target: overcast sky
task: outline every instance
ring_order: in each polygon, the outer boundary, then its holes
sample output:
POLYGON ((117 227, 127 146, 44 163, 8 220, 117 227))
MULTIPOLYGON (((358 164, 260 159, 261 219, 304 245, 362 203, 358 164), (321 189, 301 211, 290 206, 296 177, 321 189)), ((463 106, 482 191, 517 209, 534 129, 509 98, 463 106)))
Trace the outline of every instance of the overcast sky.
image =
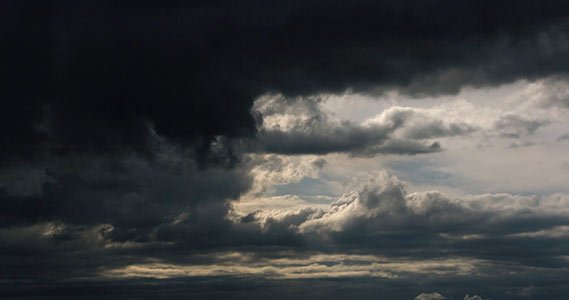
POLYGON ((569 1, 310 1, 7 1, 0 3, 0 297, 10 299, 403 299, 416 300, 567 299, 569 271, 569 1))

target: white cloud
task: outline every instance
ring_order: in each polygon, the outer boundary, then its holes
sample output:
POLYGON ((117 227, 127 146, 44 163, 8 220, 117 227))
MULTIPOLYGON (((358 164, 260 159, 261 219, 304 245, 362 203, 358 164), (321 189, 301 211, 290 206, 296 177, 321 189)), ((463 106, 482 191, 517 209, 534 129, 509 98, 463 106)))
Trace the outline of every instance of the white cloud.
POLYGON ((440 294, 436 292, 431 292, 433 293, 422 293, 415 297, 414 300, 442 300, 447 299, 447 298, 440 294))

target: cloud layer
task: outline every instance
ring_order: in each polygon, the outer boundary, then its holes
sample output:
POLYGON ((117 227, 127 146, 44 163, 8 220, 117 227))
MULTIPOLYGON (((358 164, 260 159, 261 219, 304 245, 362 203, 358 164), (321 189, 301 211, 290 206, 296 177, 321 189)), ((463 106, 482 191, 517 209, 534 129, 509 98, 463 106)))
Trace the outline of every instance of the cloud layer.
POLYGON ((560 188, 567 173, 566 163, 569 53, 567 1, 437 1, 426 4, 415 1, 168 1, 128 1, 6 0, 0 4, 0 267, 0 298, 111 297, 123 298, 290 299, 482 299, 512 299, 523 297, 566 299, 569 256, 569 196, 560 188), (483 191, 511 191, 509 181, 528 187, 523 192, 452 194, 417 187, 416 182, 430 183, 437 176, 472 188, 458 175, 457 165, 485 179, 483 191), (331 97, 358 98, 373 97, 375 108, 362 118, 342 118, 326 108, 331 97), (510 91, 487 100, 485 91, 514 83, 524 87, 522 92, 510 91), (398 163, 413 182, 407 183, 379 171, 398 163), (507 163, 524 166, 532 172, 524 182, 507 163), (476 100, 451 99, 473 89, 476 100), (437 159, 454 166, 431 170, 437 159))

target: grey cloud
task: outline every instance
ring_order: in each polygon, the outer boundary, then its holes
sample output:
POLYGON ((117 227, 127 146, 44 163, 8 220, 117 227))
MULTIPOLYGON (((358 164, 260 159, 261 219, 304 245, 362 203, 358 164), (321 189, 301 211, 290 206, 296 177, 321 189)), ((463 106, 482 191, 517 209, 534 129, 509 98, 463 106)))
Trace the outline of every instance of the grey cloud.
POLYGON ((532 134, 541 127, 542 127, 550 123, 546 120, 544 120, 529 118, 521 115, 513 114, 509 114, 502 116, 494 122, 494 128, 500 135, 504 137, 515 138, 519 138, 523 136, 532 134))
POLYGON ((318 106, 318 99, 301 98, 297 99, 287 99, 281 96, 277 96, 258 100, 257 110, 263 118, 263 128, 259 132, 257 137, 260 151, 283 154, 324 154, 338 152, 357 152, 376 144, 380 144, 388 139, 395 126, 366 128, 348 121, 342 121, 334 120, 318 106), (270 118, 275 119, 276 124, 266 128, 270 118))
POLYGON ((261 132, 258 139, 262 153, 263 152, 294 155, 307 154, 348 153, 355 156, 372 156, 378 154, 390 154, 411 155, 415 154, 439 152, 441 148, 437 142, 427 143, 411 140, 390 139, 390 133, 384 128, 378 127, 364 128, 348 123, 344 123, 335 128, 323 128, 320 132, 318 128, 311 128, 309 133, 301 132, 261 132))
POLYGON ((388 139, 389 131, 382 128, 365 129, 347 122, 335 127, 330 127, 325 123, 316 128, 312 123, 308 129, 309 132, 281 132, 277 131, 263 132, 259 133, 259 141, 263 150, 270 153, 291 154, 324 154, 338 152, 352 152, 356 153, 374 144, 382 143, 384 140, 388 139))
POLYGON ((507 148, 512 149, 516 149, 521 148, 530 147, 535 145, 535 143, 530 141, 528 141, 521 143, 517 143, 515 142, 510 144, 507 148))
POLYGON ((476 128, 464 122, 450 121, 445 121, 442 116, 430 115, 424 110, 406 107, 391 107, 382 114, 367 122, 381 121, 397 124, 403 124, 398 131, 398 135, 405 138, 418 140, 425 139, 430 139, 439 137, 462 136, 475 132, 476 128))
POLYGON ((389 154, 412 155, 419 154, 434 153, 439 152, 443 150, 438 142, 425 143, 417 141, 411 140, 391 139, 387 141, 380 145, 374 145, 370 147, 359 152, 354 153, 353 155, 357 155, 372 156, 376 154, 389 154))
POLYGON ((429 139, 435 137, 443 137, 452 136, 465 135, 476 130, 468 125, 463 123, 455 124, 445 124, 440 120, 435 120, 424 124, 422 124, 405 130, 405 136, 415 139, 429 139))
POLYGON ((556 139, 557 142, 561 142, 564 141, 569 140, 569 133, 565 133, 567 134, 564 134, 560 136, 556 139))
POLYGON ((465 123, 444 121, 440 118, 428 114, 419 109, 396 107, 389 108, 379 115, 360 124, 335 119, 319 107, 318 99, 313 100, 309 98, 287 99, 281 96, 276 96, 259 99, 256 108, 264 120, 257 135, 256 151, 284 154, 313 154, 348 153, 354 156, 371 156, 379 154, 397 154, 408 155, 438 152, 442 150, 440 143, 427 141, 436 138, 470 134, 477 129, 465 123))

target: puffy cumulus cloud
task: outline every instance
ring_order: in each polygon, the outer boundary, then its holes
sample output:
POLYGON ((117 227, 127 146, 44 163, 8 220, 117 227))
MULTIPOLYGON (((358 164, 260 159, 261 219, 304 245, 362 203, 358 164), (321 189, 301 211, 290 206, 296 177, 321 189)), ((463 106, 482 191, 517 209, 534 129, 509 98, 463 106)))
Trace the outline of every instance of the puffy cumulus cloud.
POLYGON ((305 178, 319 178, 322 169, 327 165, 326 159, 318 156, 289 156, 270 154, 260 154, 258 155, 251 155, 248 163, 251 164, 250 174, 253 179, 253 185, 249 193, 255 195, 268 192, 267 190, 275 186, 298 182, 305 178))
POLYGON ((465 300, 483 300, 480 296, 476 295, 470 296, 468 294, 462 299, 465 300))
POLYGON ((448 299, 442 295, 441 294, 436 292, 431 292, 433 293, 422 293, 415 297, 414 300, 441 300, 448 299))
POLYGON ((272 233, 279 232, 285 232, 291 230, 295 230, 302 224, 308 220, 321 217, 325 212, 321 209, 310 207, 293 210, 280 210, 258 211, 248 215, 260 224, 262 232, 268 232, 272 233))
POLYGON ((559 257, 567 255, 567 245, 563 239, 569 220, 569 199, 568 195, 534 196, 522 196, 507 194, 489 194, 456 198, 450 198, 439 192, 432 191, 407 194, 403 183, 393 176, 381 174, 373 178, 358 191, 344 194, 326 208, 306 208, 287 211, 261 211, 250 214, 247 218, 255 220, 266 234, 296 235, 319 247, 337 247, 354 248, 396 256, 417 256, 434 257, 442 255, 468 256, 493 260, 510 260, 523 265, 541 265, 558 264, 566 266, 567 262, 559 257), (540 243, 547 243, 557 246, 541 247, 540 243), (505 256, 501 255, 504 250, 513 255, 505 256))
MULTIPOLYGON (((310 220, 300 226, 300 230, 304 232, 314 231, 337 232, 358 228, 362 225, 375 227, 379 230, 383 228, 388 231, 401 226, 413 228, 417 227, 449 233, 455 230, 459 232, 463 230, 481 233, 500 232, 508 229, 499 227, 500 223, 505 227, 517 217, 526 215, 524 218, 534 217, 538 220, 545 216, 559 216, 564 217, 568 212, 566 206, 568 200, 566 196, 553 196, 549 198, 541 199, 535 196, 516 196, 507 194, 483 195, 460 199, 451 199, 438 192, 420 192, 407 195, 403 185, 397 178, 381 175, 378 179, 374 179, 359 191, 346 194, 330 205, 329 211, 321 217, 310 220), (478 223, 486 221, 493 223, 496 228, 484 228, 484 224, 473 224, 470 230, 464 226, 470 222, 478 223)), ((511 229, 515 232, 523 228, 511 229)), ((535 224, 539 229, 541 224, 535 224)))
POLYGON ((305 156, 290 156, 270 154, 249 154, 246 159, 250 176, 252 181, 251 188, 239 198, 239 201, 233 202, 234 212, 241 213, 248 213, 259 210, 282 209, 321 206, 326 206, 331 197, 329 196, 320 194, 321 190, 328 188, 325 186, 321 186, 316 190, 310 190, 313 186, 306 187, 305 181, 315 181, 319 179, 321 174, 328 164, 326 158, 311 155, 305 156))

